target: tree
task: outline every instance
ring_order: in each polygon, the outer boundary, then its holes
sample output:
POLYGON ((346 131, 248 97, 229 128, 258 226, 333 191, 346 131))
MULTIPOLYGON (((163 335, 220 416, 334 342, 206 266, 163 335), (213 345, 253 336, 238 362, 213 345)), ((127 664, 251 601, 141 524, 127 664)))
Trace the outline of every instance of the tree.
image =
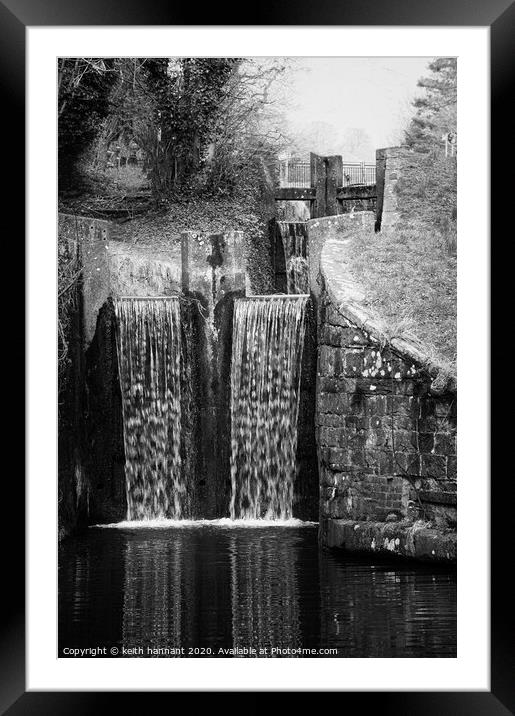
POLYGON ((225 98, 227 84, 238 66, 240 60, 233 58, 182 58, 167 61, 166 66, 160 59, 146 63, 147 82, 155 99, 153 110, 154 133, 145 144, 145 149, 149 158, 149 174, 155 191, 164 194, 177 190, 187 190, 199 175, 211 141, 220 107, 225 98))
POLYGON ((455 58, 437 58, 427 66, 431 73, 428 77, 422 78, 418 81, 418 86, 424 89, 424 94, 414 100, 415 113, 406 132, 405 144, 415 150, 424 153, 434 152, 438 148, 442 146, 442 135, 451 132, 456 133, 457 79, 457 63, 455 58))
POLYGON ((205 175, 206 185, 212 192, 230 194, 245 192, 254 194, 262 192, 268 186, 272 186, 277 155, 287 142, 282 129, 284 120, 280 110, 271 97, 271 89, 284 72, 285 64, 282 60, 242 60, 227 81, 212 129, 211 138, 205 164, 205 175))
POLYGON ((450 253, 454 253, 456 248, 457 194, 457 174, 456 155, 446 155, 444 142, 441 136, 456 132, 457 75, 455 58, 437 58, 429 64, 430 76, 420 79, 417 85, 424 89, 424 94, 416 99, 414 103, 415 111, 405 135, 405 144, 419 157, 403 173, 402 177, 397 184, 396 191, 401 196, 400 205, 405 219, 411 222, 414 218, 437 231, 445 247, 450 253))
POLYGON ((59 185, 61 190, 73 184, 77 177, 76 167, 80 156, 92 143, 97 134, 99 126, 107 115, 109 110, 109 92, 114 81, 113 64, 111 60, 88 58, 59 58, 58 63, 58 151, 59 185))
POLYGON ((63 59, 59 94, 60 108, 60 161, 74 169, 75 177, 79 174, 81 156, 86 157, 96 171, 106 168, 110 145, 134 142, 144 153, 144 166, 156 198, 167 199, 194 192, 231 195, 246 185, 249 189, 271 173, 274 153, 282 142, 281 119, 271 98, 271 88, 284 71, 285 61, 269 60, 244 60, 236 58, 115 58, 108 60, 63 59), (70 99, 73 107, 72 122, 61 120, 62 112, 70 114, 70 99))

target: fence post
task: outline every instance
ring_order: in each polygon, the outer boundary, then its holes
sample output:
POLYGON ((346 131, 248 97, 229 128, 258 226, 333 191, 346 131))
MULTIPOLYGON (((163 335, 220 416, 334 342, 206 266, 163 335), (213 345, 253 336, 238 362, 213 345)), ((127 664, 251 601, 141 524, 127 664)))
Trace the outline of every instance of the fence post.
POLYGON ((337 155, 333 155, 325 158, 326 174, 325 212, 323 216, 336 215, 338 212, 338 202, 337 198, 338 190, 343 184, 343 161, 341 156, 337 155))
POLYGON ((311 217, 314 218, 338 214, 338 202, 337 197, 338 189, 343 185, 343 164, 342 157, 337 155, 324 157, 311 153, 310 158, 311 180, 311 187, 315 189, 315 198, 312 203, 311 212, 311 217))
POLYGON ((310 214, 311 218, 315 218, 324 215, 325 203, 325 172, 324 159, 320 156, 310 152, 310 175, 311 187, 315 189, 315 199, 311 201, 310 214))

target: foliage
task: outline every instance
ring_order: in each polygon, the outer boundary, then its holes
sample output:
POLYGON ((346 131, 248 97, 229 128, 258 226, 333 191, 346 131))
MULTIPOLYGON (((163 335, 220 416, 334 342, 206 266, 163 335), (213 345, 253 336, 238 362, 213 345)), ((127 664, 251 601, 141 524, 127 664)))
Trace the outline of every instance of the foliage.
POLYGON ((443 136, 456 131, 456 111, 457 81, 456 58, 438 58, 429 64, 430 76, 421 79, 418 83, 425 93, 414 101, 415 113, 406 132, 405 143, 415 153, 415 160, 404 172, 396 187, 403 219, 425 225, 425 231, 436 230, 443 238, 442 245, 447 252, 456 253, 457 192, 457 169, 456 154, 446 156, 443 136))
MULTIPOLYGON (((81 154, 73 153, 72 164, 83 181, 80 200, 85 205, 114 202, 121 196, 124 201, 146 190, 136 170, 113 166, 112 153, 135 144, 144 156, 144 167, 157 208, 169 210, 165 221, 177 219, 180 226, 203 232, 208 226, 224 224, 224 230, 242 229, 252 248, 250 273, 262 289, 270 283, 268 221, 275 209, 273 194, 277 153, 286 141, 279 128, 283 122, 276 102, 272 101, 271 89, 281 80, 286 64, 284 60, 223 58, 114 58, 102 66, 99 61, 81 60, 90 75, 108 77, 107 109, 102 105, 103 117, 97 112, 97 133, 92 141, 87 115, 85 94, 81 111, 86 126, 81 127, 81 154)), ((76 75, 77 92, 86 87, 86 75, 76 75)), ((74 60, 64 60, 64 69, 71 77, 75 67, 74 60)), ((64 207, 73 204, 76 213, 77 201, 64 197, 64 207)), ((92 101, 100 103, 100 95, 92 101)))
POLYGON ((183 191, 193 184, 200 170, 211 140, 212 128, 220 105, 224 97, 226 84, 238 65, 239 60, 232 58, 182 58, 171 61, 155 60, 147 62, 146 73, 147 83, 155 99, 153 125, 155 136, 145 142, 144 148, 148 158, 149 174, 154 190, 163 193, 180 187, 183 191))
POLYGON ((112 61, 92 58, 58 58, 58 140, 59 190, 74 183, 76 176, 74 170, 81 154, 89 147, 97 134, 99 125, 107 115, 109 107, 108 97, 114 78, 112 61))
POLYGON ((446 157, 441 151, 437 153, 418 155, 416 161, 404 170, 395 187, 402 219, 406 223, 416 224, 421 232, 436 233, 438 237, 436 250, 456 255, 457 217, 457 170, 455 157, 446 157))
MULTIPOLYGON (((277 128, 279 121, 271 111, 270 88, 284 70, 284 62, 270 60, 262 61, 231 58, 116 58, 108 61, 63 59, 63 77, 74 81, 60 83, 60 103, 66 108, 68 86, 72 86, 75 96, 74 124, 63 124, 59 133, 70 138, 81 136, 67 162, 77 168, 81 168, 80 153, 89 178, 103 173, 105 178, 108 159, 114 146, 135 144, 144 154, 144 166, 155 198, 173 201, 179 196, 194 195, 232 196, 238 194, 243 183, 258 189, 271 182, 271 166, 282 138, 277 128), (87 93, 93 78, 98 83, 103 76, 102 90, 109 86, 108 95, 87 93), (92 117, 97 130, 95 137, 88 113, 89 101, 94 111, 92 117), (88 71, 80 74, 76 68, 76 61, 88 71)), ((63 140, 63 151, 72 144, 63 140)))
POLYGON ((73 339, 73 321, 79 306, 78 292, 82 273, 81 262, 77 244, 67 233, 60 232, 58 238, 58 378, 59 394, 63 395, 68 387, 71 365, 70 345, 73 339))
POLYGON ((419 79, 418 85, 425 92, 414 101, 415 113, 406 132, 405 144, 416 151, 427 153, 442 147, 442 133, 456 132, 457 82, 457 63, 455 58, 446 58, 440 57, 429 63, 428 68, 431 74, 427 77, 419 79))

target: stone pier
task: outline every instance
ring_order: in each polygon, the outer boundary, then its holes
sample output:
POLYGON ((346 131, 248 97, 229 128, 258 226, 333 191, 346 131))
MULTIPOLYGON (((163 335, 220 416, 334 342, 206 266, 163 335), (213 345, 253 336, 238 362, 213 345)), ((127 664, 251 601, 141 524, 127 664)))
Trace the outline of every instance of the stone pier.
POLYGON ((181 248, 182 264, 182 293, 189 308, 191 331, 190 345, 195 347, 190 356, 191 388, 197 408, 199 427, 197 444, 191 448, 196 460, 196 489, 198 514, 207 518, 227 516, 230 496, 230 383, 234 298, 245 295, 245 268, 242 232, 229 232, 225 234, 205 235, 186 231, 182 236, 181 248))

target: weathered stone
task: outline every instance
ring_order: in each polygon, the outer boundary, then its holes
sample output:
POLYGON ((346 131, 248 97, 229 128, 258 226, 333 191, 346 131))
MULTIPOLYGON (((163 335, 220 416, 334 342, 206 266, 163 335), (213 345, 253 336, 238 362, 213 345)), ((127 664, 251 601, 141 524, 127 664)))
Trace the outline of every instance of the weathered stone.
POLYGON ((434 437, 434 453, 442 455, 455 455, 456 451, 456 442, 454 434, 442 433, 436 433, 434 437))
POLYGON ((323 345, 319 347, 318 368, 320 374, 329 377, 336 377, 343 376, 344 372, 344 367, 342 349, 323 345))
POLYGON ((378 453, 379 471, 380 475, 390 475, 395 472, 394 465, 394 458, 393 454, 389 451, 385 452, 382 451, 378 453))
POLYGON ((456 457, 448 456, 447 459, 447 476, 448 480, 456 480, 457 476, 457 461, 456 457))
POLYGON ((456 506, 457 500, 456 492, 437 490, 419 490, 418 495, 419 499, 423 502, 456 506))
POLYGON ((325 324, 321 331, 320 336, 320 344, 323 345, 336 346, 340 346, 345 345, 343 331, 346 330, 336 326, 325 324))
POLYGON ((398 469, 396 472, 401 472, 409 476, 420 476, 420 455, 417 453, 395 453, 395 464, 398 469))
POLYGON ((387 411, 396 416, 409 416, 414 417, 417 413, 418 403, 414 403, 415 399, 411 396, 404 396, 394 395, 392 396, 388 396, 387 401, 387 411))
POLYGON ((348 397, 346 394, 332 393, 320 393, 318 400, 318 409, 320 413, 345 414, 348 403, 348 397))
POLYGON ((360 375, 363 370, 363 351, 360 349, 346 349, 344 353, 344 368, 343 368, 345 376, 352 378, 360 375))
POLYGON ((367 522, 329 518, 324 520, 321 526, 321 537, 323 545, 329 547, 339 547, 350 551, 363 552, 380 552, 413 558, 426 561, 440 561, 452 563, 456 563, 457 547, 456 532, 452 530, 442 530, 428 529, 416 523, 412 524, 405 522, 367 522))
POLYGON ((327 427, 320 427, 318 432, 319 440, 319 444, 324 446, 347 447, 347 433, 345 428, 327 427))
MULTIPOLYGON (((319 333, 321 342, 318 366, 318 415, 320 460, 325 472, 321 483, 328 488, 321 503, 321 535, 323 540, 328 520, 354 520, 354 524, 403 520, 409 512, 412 519, 430 520, 440 533, 456 526, 456 508, 454 504, 447 504, 445 494, 438 503, 438 496, 455 491, 456 460, 455 455, 455 396, 444 395, 437 397, 429 394, 430 378, 409 356, 405 359, 397 348, 382 347, 375 338, 355 329, 328 301, 321 312, 322 322, 319 333), (418 495, 420 491, 437 495, 433 502, 425 502, 422 510, 418 495)), ((384 550, 409 555, 415 550, 412 540, 406 548, 393 549, 390 538, 384 550)), ((452 548, 449 559, 436 549, 432 557, 452 561, 452 548)), ((427 555, 427 544, 421 542, 420 553, 427 555)), ((355 549, 357 545, 348 543, 347 549, 355 549)))
POLYGON ((339 378, 323 376, 319 378, 319 391, 323 393, 338 393, 342 394, 347 392, 346 389, 346 385, 344 379, 339 378))
POLYGON ((339 326, 345 328, 350 328, 351 324, 339 310, 332 304, 327 304, 325 311, 325 322, 334 326, 339 326))
POLYGON ((446 458, 443 456, 423 454, 421 457, 421 475, 434 477, 435 479, 444 478, 447 476, 446 462, 446 458))
POLYGON ((418 449, 418 434, 413 431, 399 431, 394 432, 394 450, 397 452, 406 452, 410 453, 418 449))
POLYGON ((429 453, 433 450, 435 442, 435 437, 433 433, 419 433, 418 438, 419 448, 421 452, 425 453, 429 453))
POLYGON ((386 396, 382 395, 378 395, 374 394, 366 398, 366 410, 368 415, 375 416, 384 416, 388 414, 388 406, 386 396))
POLYGON ((318 413, 316 417, 316 424, 320 426, 337 427, 342 427, 345 425, 344 418, 342 415, 327 413, 318 413))

